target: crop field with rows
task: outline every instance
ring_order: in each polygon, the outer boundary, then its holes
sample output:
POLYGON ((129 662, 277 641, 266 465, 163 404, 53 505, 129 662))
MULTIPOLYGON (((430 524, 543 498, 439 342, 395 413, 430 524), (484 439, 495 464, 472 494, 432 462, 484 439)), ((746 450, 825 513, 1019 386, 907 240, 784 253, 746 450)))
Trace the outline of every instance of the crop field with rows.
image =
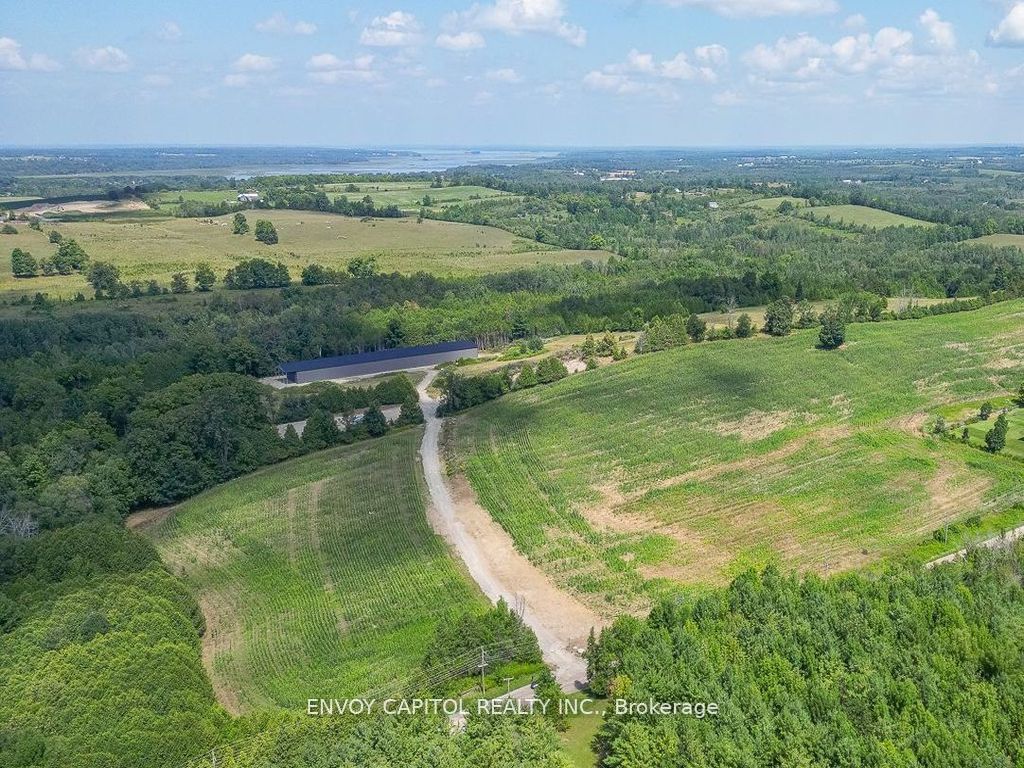
POLYGON ((383 685, 392 685, 414 672, 438 623, 487 604, 427 522, 417 454, 421 430, 406 430, 385 437, 308 456, 230 482, 181 505, 174 514, 148 531, 168 566, 192 586, 208 623, 202 652, 219 700, 231 711, 242 712, 271 707, 302 708, 307 698, 355 695, 383 685))
POLYGON ((886 557, 923 559, 942 551, 932 533, 949 523, 980 515, 965 538, 1024 518, 1015 505, 1024 498, 1024 464, 1009 456, 992 456, 971 445, 926 434, 935 412, 953 403, 1005 396, 1024 381, 1024 303, 1015 301, 972 312, 915 321, 849 326, 846 346, 832 353, 816 349, 817 333, 807 330, 782 339, 718 342, 649 355, 497 400, 458 418, 454 439, 455 460, 487 509, 531 559, 598 610, 642 609, 656 593, 724 583, 746 568, 776 563, 785 569, 831 573, 874 564, 886 557))

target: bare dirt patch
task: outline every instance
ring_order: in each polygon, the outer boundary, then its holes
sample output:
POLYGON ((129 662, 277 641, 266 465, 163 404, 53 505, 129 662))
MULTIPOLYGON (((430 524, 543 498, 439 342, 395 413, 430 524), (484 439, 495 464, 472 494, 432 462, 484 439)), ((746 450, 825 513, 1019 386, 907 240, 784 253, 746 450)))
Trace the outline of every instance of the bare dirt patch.
POLYGON ((742 442, 753 442, 766 438, 783 429, 792 422, 794 415, 792 411, 779 411, 775 412, 753 411, 738 420, 718 423, 712 427, 713 431, 722 436, 738 436, 742 442))
POLYGON ((22 210, 25 213, 31 215, 39 215, 69 213, 71 212, 85 214, 119 213, 145 211, 150 209, 147 204, 139 200, 122 200, 118 201, 104 200, 79 200, 59 204, 39 203, 22 210))
POLYGON ((170 517, 178 505, 172 505, 170 506, 143 510, 130 514, 125 520, 125 525, 128 529, 142 533, 158 526, 170 517))
POLYGON ((994 480, 990 477, 959 466, 948 460, 942 460, 935 474, 925 483, 928 499, 920 522, 916 530, 919 533, 927 533, 953 519, 960 517, 965 512, 978 508, 982 503, 986 495, 994 486, 994 480))
POLYGON ((928 413, 920 412, 901 417, 891 422, 893 427, 907 434, 917 437, 922 436, 929 417, 928 413))
POLYGON ((229 713, 235 716, 241 715, 243 710, 238 690, 226 679, 226 675, 216 667, 215 663, 220 656, 227 654, 233 654, 240 648, 242 640, 241 628, 236 618, 239 610, 237 603, 237 595, 230 590, 201 592, 197 599, 205 620, 206 628, 202 638, 202 660, 212 684, 216 698, 229 713))

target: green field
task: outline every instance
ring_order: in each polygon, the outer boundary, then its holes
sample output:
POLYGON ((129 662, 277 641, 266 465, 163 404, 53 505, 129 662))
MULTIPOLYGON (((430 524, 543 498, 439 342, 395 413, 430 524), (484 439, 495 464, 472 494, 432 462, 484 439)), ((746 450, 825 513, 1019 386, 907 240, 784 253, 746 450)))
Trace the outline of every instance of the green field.
MULTIPOLYGON (((478 186, 466 185, 432 188, 430 182, 389 182, 355 183, 356 191, 349 191, 349 183, 334 183, 317 185, 317 189, 323 190, 332 198, 346 195, 351 201, 369 195, 379 208, 394 204, 406 211, 416 211, 421 207, 424 196, 431 197, 431 208, 437 208, 445 205, 508 196, 506 192, 478 186)), ((181 200, 189 200, 207 203, 236 202, 237 195, 246 188, 241 187, 237 189, 193 190, 175 190, 161 192, 147 197, 148 202, 156 203, 162 211, 173 211, 181 200)))
POLYGON ((417 453, 421 430, 406 430, 386 437, 301 458, 228 483, 181 505, 172 515, 147 529, 168 567, 192 586, 208 623, 202 654, 220 701, 234 713, 275 707, 301 708, 308 697, 356 695, 378 686, 396 684, 415 670, 438 622, 487 604, 427 523, 417 453))
MULTIPOLYGON (((259 217, 273 221, 281 238, 277 246, 260 245, 253 237, 232 235, 229 216, 212 219, 149 218, 69 221, 52 226, 66 237, 76 238, 93 260, 111 262, 120 268, 123 281, 155 279, 166 285, 176 271, 192 272, 199 262, 210 262, 219 278, 241 259, 258 256, 286 263, 296 281, 305 265, 315 262, 342 270, 355 256, 375 256, 381 270, 410 273, 422 270, 441 275, 481 274, 549 264, 577 263, 587 259, 602 261, 608 256, 605 252, 558 250, 492 227, 410 218, 361 220, 357 218, 301 211, 252 211, 247 214, 251 227, 259 217)), ((18 235, 0 235, 0 291, 44 291, 54 295, 69 295, 89 289, 83 276, 16 279, 11 274, 9 254, 15 246, 31 252, 38 260, 53 253, 56 247, 47 242, 46 232, 37 232, 18 222, 18 235)))
POLYGON ((997 234, 980 237, 967 242, 982 244, 997 247, 1015 247, 1024 250, 1024 235, 1004 234, 997 234))
POLYGON ((780 197, 764 198, 753 200, 743 204, 741 207, 755 207, 762 210, 774 212, 783 202, 787 201, 800 208, 807 208, 807 200, 803 198, 799 198, 791 196, 778 196, 780 197))
MULTIPOLYGON (((1002 453, 1024 460, 1024 409, 1014 408, 1006 414, 1009 427, 1007 434, 1006 445, 1002 453)), ((971 443, 980 447, 985 446, 985 436, 993 427, 998 414, 994 414, 988 420, 976 422, 968 426, 971 443)))
POLYGON ((865 206, 851 205, 837 205, 833 206, 819 206, 807 208, 803 215, 812 213, 817 221, 821 221, 828 216, 832 222, 880 229, 888 227, 910 226, 931 227, 935 225, 930 222, 924 221, 865 206))
POLYGON ((903 556, 919 558, 936 528, 977 512, 998 516, 1024 492, 1024 464, 1006 457, 992 457, 970 446, 923 435, 935 407, 1014 392, 1024 378, 1024 302, 1016 301, 973 312, 908 322, 850 326, 846 347, 833 353, 816 350, 814 332, 801 332, 787 338, 714 343, 651 355, 575 376, 554 385, 511 395, 458 417, 455 438, 456 459, 486 508, 508 530, 524 553, 599 610, 642 609, 653 594, 683 585, 721 584, 748 567, 776 563, 783 567, 832 573, 903 556))

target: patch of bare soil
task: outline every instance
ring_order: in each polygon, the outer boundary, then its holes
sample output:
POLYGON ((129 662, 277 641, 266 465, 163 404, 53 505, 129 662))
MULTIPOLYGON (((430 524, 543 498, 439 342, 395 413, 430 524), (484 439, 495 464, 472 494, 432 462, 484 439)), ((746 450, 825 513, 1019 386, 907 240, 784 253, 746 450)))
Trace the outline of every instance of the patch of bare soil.
POLYGON ((738 436, 742 442, 753 442, 766 438, 783 429, 791 423, 794 415, 792 411, 781 411, 773 412, 753 411, 737 421, 720 422, 712 427, 713 431, 722 436, 738 436))
POLYGON ((920 412, 901 417, 890 422, 893 427, 910 435, 917 437, 922 436, 929 417, 928 413, 920 412))
POLYGON ((1013 369, 1020 367, 1022 363, 1022 361, 1018 359, 1006 356, 1003 356, 986 362, 983 367, 987 369, 999 371, 1013 369))
POLYGON ((927 505, 916 531, 920 533, 929 533, 950 520, 960 517, 965 512, 978 508, 994 485, 994 481, 991 477, 959 467, 945 459, 940 464, 936 474, 926 482, 925 487, 928 494, 927 505))
POLYGON ((128 529, 142 533, 156 527, 169 518, 176 508, 176 505, 142 510, 131 514, 125 519, 125 525, 128 529))
POLYGON ((23 212, 32 215, 56 214, 70 212, 89 214, 135 212, 149 210, 149 205, 139 200, 122 200, 118 201, 104 200, 82 200, 58 204, 44 203, 37 203, 23 210, 23 212))
POLYGON ((449 483, 458 518, 469 535, 487 555, 490 570, 505 590, 520 597, 532 611, 542 625, 570 643, 582 647, 586 645, 586 634, 592 626, 597 629, 607 626, 608 622, 570 594, 556 586, 546 575, 517 550, 509 535, 479 504, 469 483, 463 475, 449 476, 449 483))
POLYGON ((197 599, 206 623, 206 630, 202 638, 201 654, 203 663, 211 682, 217 700, 228 712, 235 716, 241 715, 243 710, 238 691, 229 684, 224 675, 215 668, 215 660, 223 654, 234 653, 241 644, 241 627, 236 618, 238 613, 237 596, 229 590, 223 591, 210 591, 200 594, 197 599))

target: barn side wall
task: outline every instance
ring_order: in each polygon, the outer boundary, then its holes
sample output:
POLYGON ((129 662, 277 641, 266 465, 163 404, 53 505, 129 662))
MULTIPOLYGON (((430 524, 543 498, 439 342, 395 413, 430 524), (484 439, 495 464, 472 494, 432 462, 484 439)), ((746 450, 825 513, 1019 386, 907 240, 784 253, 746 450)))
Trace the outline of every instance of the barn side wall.
POLYGON ((302 384, 331 379, 338 379, 394 372, 416 368, 425 367, 466 358, 477 358, 479 353, 477 349, 469 349, 377 361, 306 371, 295 372, 295 383, 302 384))

